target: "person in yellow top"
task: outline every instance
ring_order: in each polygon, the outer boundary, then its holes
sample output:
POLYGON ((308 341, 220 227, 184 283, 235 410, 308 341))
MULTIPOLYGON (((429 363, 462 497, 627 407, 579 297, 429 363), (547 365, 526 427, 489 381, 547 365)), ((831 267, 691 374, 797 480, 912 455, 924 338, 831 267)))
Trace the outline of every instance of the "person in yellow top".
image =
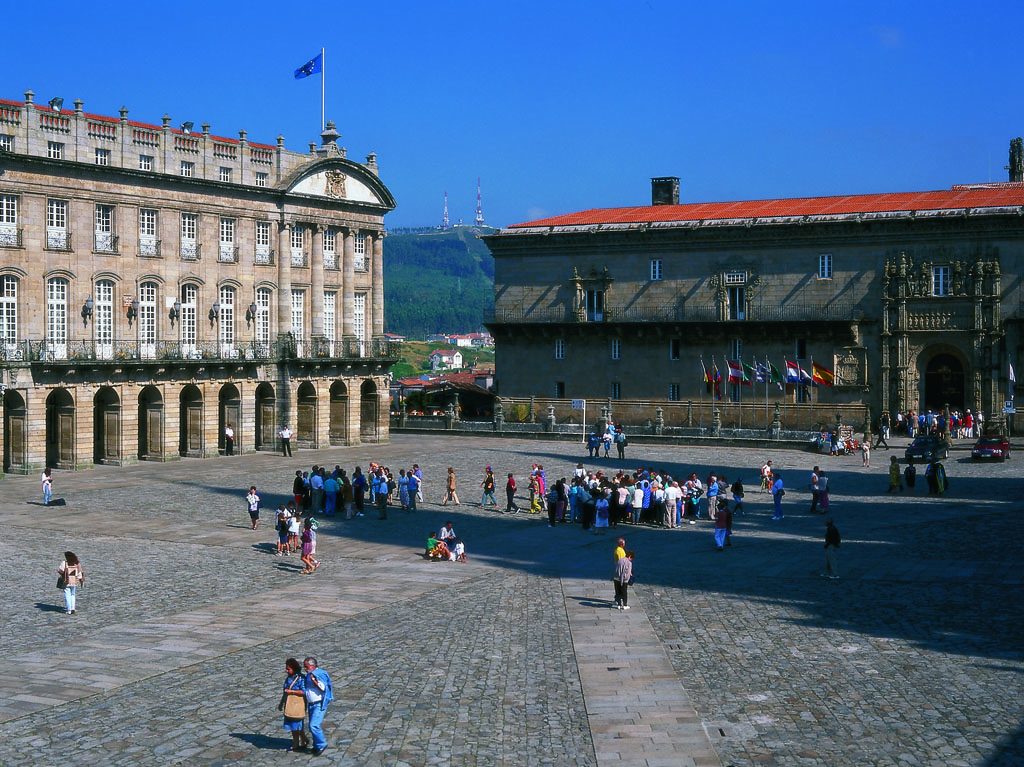
POLYGON ((624 538, 617 538, 616 547, 614 553, 614 560, 616 563, 620 559, 626 556, 625 546, 625 542, 624 538))
POLYGON ((902 484, 899 464, 897 456, 891 456, 889 470, 889 484, 888 493, 898 492, 902 492, 902 484))

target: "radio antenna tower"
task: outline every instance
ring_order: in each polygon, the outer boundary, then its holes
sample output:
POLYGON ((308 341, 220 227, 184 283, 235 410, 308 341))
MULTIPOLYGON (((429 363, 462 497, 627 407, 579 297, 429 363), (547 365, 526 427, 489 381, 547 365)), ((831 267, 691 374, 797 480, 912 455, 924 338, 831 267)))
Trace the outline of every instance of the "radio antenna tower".
POLYGON ((480 178, 478 176, 477 193, 477 198, 475 220, 475 224, 478 226, 483 226, 485 222, 482 207, 482 199, 480 182, 480 178))
POLYGON ((444 203, 442 223, 441 229, 447 231, 450 227, 449 213, 448 206, 448 198, 447 191, 444 191, 444 203))

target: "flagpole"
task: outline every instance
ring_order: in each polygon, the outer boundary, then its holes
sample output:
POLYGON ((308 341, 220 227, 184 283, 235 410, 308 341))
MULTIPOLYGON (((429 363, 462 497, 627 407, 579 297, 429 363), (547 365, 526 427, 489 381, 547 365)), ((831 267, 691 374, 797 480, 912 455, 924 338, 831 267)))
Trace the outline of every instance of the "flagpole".
POLYGON ((744 372, 743 369, 742 356, 739 356, 737 360, 740 367, 740 380, 737 386, 737 397, 738 413, 737 428, 742 429, 742 396, 743 376, 744 372))
POLYGON ((325 54, 325 50, 322 46, 321 53, 321 131, 325 130, 325 83, 326 75, 325 54))
POLYGON ((765 403, 766 429, 769 425, 768 416, 769 407, 768 394, 768 388, 771 377, 771 369, 767 354, 766 353, 765 384, 765 403))

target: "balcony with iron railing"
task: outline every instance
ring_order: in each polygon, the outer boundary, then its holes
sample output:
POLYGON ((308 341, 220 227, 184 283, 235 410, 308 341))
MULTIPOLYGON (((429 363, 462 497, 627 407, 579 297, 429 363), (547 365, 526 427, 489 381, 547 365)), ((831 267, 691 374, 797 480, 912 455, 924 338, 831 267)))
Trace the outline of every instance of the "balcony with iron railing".
POLYGON ((339 260, 336 251, 327 251, 325 250, 323 254, 323 264, 325 269, 332 270, 339 270, 339 260))
POLYGON ((72 250, 72 235, 70 231, 65 229, 47 228, 46 232, 45 249, 51 251, 61 251, 68 252, 72 250))
POLYGON ((308 254, 305 251, 293 248, 290 254, 290 262, 292 267, 307 267, 309 262, 308 254))
POLYGON ((13 248, 23 248, 23 227, 12 224, 0 224, 0 247, 13 248))
POLYGON ((6 359, 11 360, 49 363, 102 362, 188 361, 219 360, 229 361, 270 360, 272 348, 268 345, 252 342, 225 344, 218 341, 199 341, 188 343, 175 340, 160 340, 149 342, 134 340, 118 340, 107 342, 91 340, 70 340, 62 342, 49 341, 26 341, 6 348, 6 359))
POLYGON ((218 251, 218 262, 223 263, 238 263, 239 247, 231 243, 220 243, 218 251))
POLYGON ((254 263, 257 265, 273 266, 275 263, 275 251, 268 246, 262 246, 258 245, 255 247, 254 258, 254 263))
POLYGON ((102 254, 118 254, 119 237, 111 233, 105 232, 94 232, 94 252, 102 254))
POLYGON ((318 338, 298 340, 288 339, 279 341, 277 347, 278 357, 286 359, 380 359, 393 360, 398 358, 397 345, 385 338, 375 338, 365 341, 350 337, 334 341, 324 338, 318 338))
POLYGON ((195 241, 181 240, 179 251, 181 259, 187 261, 197 261, 201 260, 201 244, 195 241))
POLYGON ((148 238, 140 237, 138 249, 138 256, 146 258, 161 258, 161 240, 153 238, 148 238))
POLYGON ((600 311, 574 310, 570 307, 548 307, 498 306, 485 318, 485 322, 495 324, 587 323, 606 324, 611 323, 746 322, 779 322, 816 320, 829 321, 848 321, 860 318, 861 312, 849 305, 833 304, 788 303, 784 304, 751 304, 738 311, 731 311, 727 304, 707 304, 664 306, 609 306, 600 311))

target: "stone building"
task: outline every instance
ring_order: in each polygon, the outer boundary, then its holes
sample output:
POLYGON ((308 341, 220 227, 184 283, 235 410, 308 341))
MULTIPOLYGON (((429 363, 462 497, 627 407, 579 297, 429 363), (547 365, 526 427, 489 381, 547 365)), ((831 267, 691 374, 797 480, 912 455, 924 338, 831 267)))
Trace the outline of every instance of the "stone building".
POLYGON ((1009 366, 1020 358, 1022 309, 1021 268, 1024 263, 1024 183, 1017 177, 1011 148, 1011 182, 957 186, 939 191, 680 205, 678 178, 652 179, 652 205, 583 211, 512 225, 485 239, 495 258, 495 314, 487 324, 496 339, 496 388, 501 396, 681 401, 709 399, 702 371, 715 360, 724 377, 726 359, 783 364, 790 359, 810 370, 812 361, 835 373, 834 387, 726 387, 725 397, 790 402, 808 394, 815 403, 866 403, 876 418, 881 411, 952 407, 984 411, 990 418, 1003 410, 1009 366))
POLYGON ((275 448, 278 430, 287 423, 295 432, 295 445, 314 448, 388 439, 388 369, 394 361, 384 334, 382 259, 383 216, 395 207, 393 196, 379 178, 375 154, 359 164, 348 159, 332 123, 306 154, 285 150, 283 136, 270 145, 211 134, 209 125, 172 125, 168 115, 157 125, 129 120, 127 108, 116 117, 87 114, 79 100, 67 111, 58 100, 40 106, 28 91, 23 101, 0 100, 0 371, 3 388, 3 469, 8 472, 34 471, 45 465, 66 468, 216 454, 224 448, 224 427, 234 430, 235 452, 275 448))

